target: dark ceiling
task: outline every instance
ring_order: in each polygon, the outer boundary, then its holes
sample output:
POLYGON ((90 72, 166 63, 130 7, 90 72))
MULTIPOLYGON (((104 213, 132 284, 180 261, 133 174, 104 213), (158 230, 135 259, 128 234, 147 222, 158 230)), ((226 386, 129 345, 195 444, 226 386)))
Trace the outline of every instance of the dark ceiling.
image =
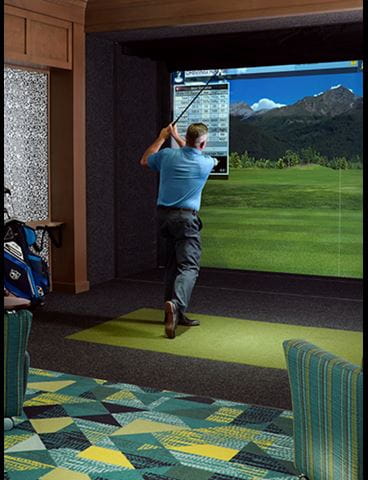
POLYGON ((361 59, 363 55, 363 13, 359 10, 332 13, 299 15, 287 17, 268 18, 216 24, 151 28, 137 30, 93 33, 87 34, 107 39, 121 45, 122 54, 147 58, 165 63, 170 71, 190 69, 224 68, 299 63, 361 59))
POLYGON ((169 71, 191 69, 223 68, 313 62, 361 59, 363 54, 363 27, 361 22, 351 23, 285 28, 270 30, 203 35, 165 39, 137 40, 120 42, 123 54, 149 58, 153 60, 165 62, 169 71))

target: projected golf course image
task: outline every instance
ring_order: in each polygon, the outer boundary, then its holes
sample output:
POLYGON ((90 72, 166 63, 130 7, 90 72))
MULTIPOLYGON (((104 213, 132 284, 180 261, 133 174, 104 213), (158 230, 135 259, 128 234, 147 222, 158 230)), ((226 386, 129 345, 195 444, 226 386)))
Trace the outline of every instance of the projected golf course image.
POLYGON ((341 277, 362 278, 362 171, 358 169, 336 169, 310 164, 279 169, 275 168, 231 168, 228 180, 209 180, 203 193, 201 215, 204 225, 202 232, 202 266, 235 269, 303 274, 341 277))
MULTIPOLYGON (((213 144, 209 144, 208 154, 222 159, 220 147, 226 141, 227 172, 214 169, 202 193, 200 216, 203 221, 201 266, 228 269, 362 279, 363 221, 363 170, 365 162, 363 154, 363 61, 350 61, 256 67, 222 70, 215 82, 228 82, 229 95, 226 113, 229 120, 227 125, 224 119, 224 100, 217 100, 213 92, 203 104, 197 103, 191 113, 190 121, 202 121, 209 124, 209 139, 214 138, 213 144)), ((205 85, 213 71, 184 72, 188 86, 195 78, 197 85, 205 85)))

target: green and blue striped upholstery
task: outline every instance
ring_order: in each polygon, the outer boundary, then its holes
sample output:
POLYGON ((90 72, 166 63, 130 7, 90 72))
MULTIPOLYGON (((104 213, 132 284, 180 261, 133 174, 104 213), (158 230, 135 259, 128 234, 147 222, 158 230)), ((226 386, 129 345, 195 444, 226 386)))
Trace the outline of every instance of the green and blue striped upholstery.
POLYGON ((28 369, 29 367, 29 358, 26 352, 32 321, 32 314, 27 310, 20 310, 16 312, 4 312, 4 417, 18 416, 22 414, 23 403, 26 389, 28 369))
POLYGON ((323 350, 305 340, 287 340, 283 344, 289 376, 294 420, 294 460, 297 471, 306 475, 309 480, 363 480, 362 462, 363 428, 363 375, 362 368, 323 350))

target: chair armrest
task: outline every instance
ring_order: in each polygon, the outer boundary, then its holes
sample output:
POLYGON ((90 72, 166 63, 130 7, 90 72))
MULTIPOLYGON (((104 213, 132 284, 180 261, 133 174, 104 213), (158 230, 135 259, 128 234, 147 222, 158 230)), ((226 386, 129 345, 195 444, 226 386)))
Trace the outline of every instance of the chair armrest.
POLYGON ((4 296, 4 310, 16 310, 28 308, 31 304, 31 301, 27 299, 14 296, 15 295, 7 295, 9 296, 4 296))
POLYGON ((362 480, 363 444, 363 373, 361 368, 304 340, 287 340, 283 344, 290 384, 293 413, 294 439, 294 454, 295 466, 298 471, 307 475, 309 479, 324 480, 337 479, 362 480))
POLYGON ((28 310, 22 310, 15 312, 5 312, 4 315, 4 417, 8 417, 21 415, 26 388, 27 378, 27 374, 29 365, 26 352, 31 327, 32 315, 28 310))

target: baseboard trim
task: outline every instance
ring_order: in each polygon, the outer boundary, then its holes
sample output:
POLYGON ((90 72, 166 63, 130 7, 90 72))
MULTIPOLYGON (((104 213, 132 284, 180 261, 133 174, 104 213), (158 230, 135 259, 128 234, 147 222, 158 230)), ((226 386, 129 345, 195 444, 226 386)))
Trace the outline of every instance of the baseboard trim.
POLYGON ((84 292, 89 291, 90 287, 90 282, 88 281, 83 281, 74 283, 70 282, 63 282, 53 281, 52 284, 52 291, 59 292, 76 294, 84 292))

